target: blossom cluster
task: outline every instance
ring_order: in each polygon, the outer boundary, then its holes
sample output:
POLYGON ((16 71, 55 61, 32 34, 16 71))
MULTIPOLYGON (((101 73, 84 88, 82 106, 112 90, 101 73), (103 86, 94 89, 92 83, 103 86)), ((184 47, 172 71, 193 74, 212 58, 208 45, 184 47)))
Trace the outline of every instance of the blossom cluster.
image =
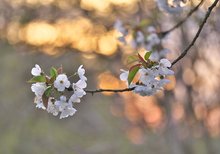
POLYGON ((162 38, 159 36, 158 31, 154 26, 148 26, 147 22, 144 20, 141 21, 141 22, 134 26, 129 28, 125 26, 121 20, 117 20, 114 25, 114 28, 121 34, 118 36, 118 40, 126 45, 130 45, 133 49, 139 50, 140 49, 144 49, 148 51, 153 51, 151 57, 153 60, 157 61, 165 56, 169 51, 169 50, 164 48, 162 45, 162 38), (132 39, 131 40, 127 39, 129 38, 128 35, 130 34, 132 35, 132 39))
POLYGON ((34 103, 36 103, 36 107, 45 110, 49 113, 51 113, 55 116, 57 116, 60 112, 60 119, 65 118, 69 116, 73 116, 77 110, 73 107, 74 104, 80 102, 80 100, 86 93, 84 89, 87 85, 86 80, 87 82, 87 78, 85 76, 85 70, 82 65, 78 68, 78 70, 74 75, 78 75, 79 79, 78 81, 71 84, 67 75, 62 72, 62 67, 55 69, 53 66, 50 70, 50 76, 46 75, 43 71, 40 66, 36 64, 35 67, 32 68, 31 73, 34 77, 30 80, 28 81, 32 83, 31 89, 35 94, 35 98, 34 103), (64 92, 68 92, 69 91, 73 91, 73 93, 70 97, 68 100, 64 92))
POLYGON ((173 14, 179 13, 183 11, 183 9, 182 5, 188 1, 186 0, 170 0, 172 1, 166 0, 154 0, 156 1, 158 6, 160 10, 168 13, 173 14))
POLYGON ((126 81, 126 82, 129 87, 130 88, 134 88, 133 92, 140 94, 142 96, 149 96, 155 94, 158 90, 162 90, 163 88, 169 81, 166 77, 175 73, 170 69, 171 65, 170 61, 166 59, 165 58, 160 60, 159 62, 153 61, 150 59, 151 52, 146 52, 146 53, 143 59, 140 55, 136 56, 140 59, 137 60, 138 64, 133 65, 129 70, 130 71, 120 70, 123 72, 120 74, 120 78, 122 81, 126 81), (136 75, 137 76, 137 81, 135 84, 133 81, 136 75))

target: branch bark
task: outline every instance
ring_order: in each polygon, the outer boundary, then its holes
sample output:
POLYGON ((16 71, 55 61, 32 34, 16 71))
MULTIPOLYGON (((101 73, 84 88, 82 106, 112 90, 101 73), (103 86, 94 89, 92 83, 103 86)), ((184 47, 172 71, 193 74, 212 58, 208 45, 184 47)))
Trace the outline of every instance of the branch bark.
POLYGON ((203 4, 204 0, 201 0, 199 4, 188 13, 186 17, 179 22, 174 26, 168 30, 165 31, 160 33, 159 35, 162 37, 166 36, 168 34, 182 25, 193 13, 197 11, 202 4, 203 4))
POLYGON ((199 36, 204 26, 207 21, 207 20, 209 17, 212 11, 216 6, 219 1, 220 0, 215 0, 211 6, 209 7, 207 12, 203 20, 200 25, 198 30, 192 41, 181 54, 180 56, 175 59, 172 63, 171 67, 174 65, 186 55, 191 48, 195 43, 199 36))
MULTIPOLYGON (((89 90, 85 90, 86 93, 91 93, 92 95, 96 93, 108 92, 112 92, 116 93, 121 92, 126 92, 131 91, 135 89, 135 87, 131 87, 133 88, 118 89, 103 89, 89 90)), ((69 91, 73 91, 73 89, 74 88, 70 87, 66 89, 69 91)))

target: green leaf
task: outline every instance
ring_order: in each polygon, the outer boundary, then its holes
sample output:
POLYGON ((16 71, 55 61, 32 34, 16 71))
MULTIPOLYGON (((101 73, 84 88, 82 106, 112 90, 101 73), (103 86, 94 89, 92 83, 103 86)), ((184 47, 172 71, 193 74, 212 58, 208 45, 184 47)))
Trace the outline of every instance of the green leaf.
POLYGON ((135 76, 140 68, 140 64, 138 64, 133 66, 132 66, 129 71, 128 79, 128 83, 130 86, 130 84, 133 80, 135 76))
POLYGON ((152 53, 151 51, 147 52, 146 52, 144 56, 144 59, 147 60, 148 60, 150 56, 152 53))
POLYGON ((51 78, 56 78, 58 74, 57 70, 53 67, 50 69, 50 74, 51 78))
POLYGON ((49 97, 51 93, 52 89, 52 86, 48 86, 44 93, 47 97, 49 97))
POLYGON ((46 77, 41 75, 42 76, 36 76, 31 79, 28 81, 29 83, 42 82, 46 82, 46 77))
POLYGON ((138 56, 136 55, 132 55, 128 57, 127 60, 127 64, 130 64, 135 62, 139 60, 138 56))

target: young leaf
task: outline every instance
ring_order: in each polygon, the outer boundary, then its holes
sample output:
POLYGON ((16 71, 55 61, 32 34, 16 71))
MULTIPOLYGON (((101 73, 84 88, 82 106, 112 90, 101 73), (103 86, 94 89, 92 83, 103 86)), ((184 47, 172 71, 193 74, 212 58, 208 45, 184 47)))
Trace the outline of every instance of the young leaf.
POLYGON ((144 59, 147 60, 148 60, 150 56, 152 53, 151 51, 147 52, 146 52, 144 56, 144 59))
POLYGON ((46 82, 46 77, 44 76, 36 76, 34 77, 28 81, 29 83, 40 82, 46 82))
POLYGON ((48 86, 44 93, 47 97, 49 97, 51 93, 52 89, 52 86, 48 86))
POLYGON ((50 69, 50 74, 51 78, 56 78, 58 74, 57 70, 53 67, 50 69))
POLYGON ((139 61, 141 62, 143 66, 146 66, 147 64, 147 62, 142 58, 140 54, 138 54, 139 61))
POLYGON ((128 79, 128 83, 130 86, 130 84, 133 80, 135 76, 140 68, 140 64, 138 64, 133 66, 132 66, 129 71, 128 79))

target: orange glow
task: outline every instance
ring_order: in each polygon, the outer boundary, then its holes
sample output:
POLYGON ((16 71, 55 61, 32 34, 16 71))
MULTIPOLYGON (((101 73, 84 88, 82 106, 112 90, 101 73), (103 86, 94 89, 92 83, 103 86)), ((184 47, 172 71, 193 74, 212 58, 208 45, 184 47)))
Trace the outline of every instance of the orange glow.
POLYGON ((172 109, 172 113, 173 119, 176 119, 174 120, 179 121, 183 119, 185 114, 184 110, 184 106, 183 105, 179 103, 175 103, 174 105, 173 103, 172 109))
MULTIPOLYGON (((8 38, 16 38, 14 33, 19 33, 19 38, 28 44, 41 47, 50 45, 50 48, 57 48, 64 47, 68 46, 83 52, 90 53, 95 52, 104 55, 109 56, 114 54, 117 50, 117 41, 115 35, 116 33, 113 31, 106 32, 104 25, 94 24, 89 20, 85 18, 76 18, 78 19, 70 20, 65 19, 58 20, 55 24, 51 24, 44 21, 35 21, 28 24, 22 28, 17 30, 12 34, 9 35, 8 38)), ((48 50, 44 52, 50 54, 48 50)), ((40 48, 44 51, 45 48, 40 48)))
POLYGON ((196 80, 195 73, 190 69, 188 68, 184 70, 183 74, 183 78, 184 82, 188 85, 192 85, 195 81, 196 80))
POLYGON ((207 114, 207 109, 203 103, 196 103, 194 106, 195 113, 196 117, 198 120, 202 120, 206 118, 207 114))
POLYGON ((134 127, 136 126, 133 127, 129 129, 128 129, 126 133, 128 137, 132 142, 132 143, 137 144, 142 144, 144 140, 143 139, 143 134, 142 130, 138 127, 134 127))
POLYGON ((25 27, 23 32, 24 32, 23 36, 21 36, 27 43, 32 45, 39 46, 47 44, 51 44, 54 43, 57 38, 58 34, 56 28, 53 26, 43 21, 39 21, 37 22, 33 22, 29 24, 25 27))
MULTIPOLYGON (((114 76, 109 72, 105 72, 101 74, 98 76, 98 83, 100 88, 103 89, 101 88, 106 89, 115 89, 120 88, 119 79, 114 76)), ((111 95, 114 93, 105 92, 107 93, 102 93, 106 95, 111 95)))
POLYGON ((81 0, 81 7, 87 10, 95 10, 101 12, 109 13, 111 11, 111 7, 112 3, 113 5, 117 5, 125 7, 126 6, 128 8, 134 6, 135 2, 136 4, 138 0, 81 0))
POLYGON ((151 97, 144 97, 130 93, 128 94, 123 93, 125 94, 121 94, 125 101, 125 115, 131 122, 136 123, 140 122, 143 120, 145 121, 148 126, 152 128, 156 128, 160 126, 162 122, 163 118, 163 112, 161 108, 156 104, 156 100, 153 96, 151 97))
POLYGON ((176 84, 176 80, 175 76, 169 76, 166 78, 170 80, 170 82, 169 83, 165 85, 165 89, 168 90, 173 90, 175 88, 176 84))
POLYGON ((161 109, 155 102, 155 101, 154 97, 144 97, 138 96, 138 97, 135 104, 142 113, 145 121, 148 125, 149 126, 153 128, 154 128, 160 125, 163 118, 163 114, 161 109))
POLYGON ((88 10, 96 10, 101 12, 105 12, 109 9, 110 5, 109 1, 105 0, 81 0, 81 7, 88 10))
POLYGON ((135 123, 139 121, 143 118, 141 111, 140 113, 137 107, 137 106, 132 102, 136 100, 133 99, 133 101, 128 102, 127 101, 125 105, 125 109, 124 113, 125 111, 125 116, 126 116, 128 120, 135 123))
POLYGON ((207 123, 206 123, 208 127, 209 131, 212 136, 215 136, 220 135, 220 107, 216 108, 215 108, 210 111, 207 117, 207 123))
POLYGON ((98 44, 99 48, 98 53, 109 56, 115 53, 117 49, 117 42, 116 37, 111 33, 109 33, 106 35, 101 36, 98 42, 98 44))

